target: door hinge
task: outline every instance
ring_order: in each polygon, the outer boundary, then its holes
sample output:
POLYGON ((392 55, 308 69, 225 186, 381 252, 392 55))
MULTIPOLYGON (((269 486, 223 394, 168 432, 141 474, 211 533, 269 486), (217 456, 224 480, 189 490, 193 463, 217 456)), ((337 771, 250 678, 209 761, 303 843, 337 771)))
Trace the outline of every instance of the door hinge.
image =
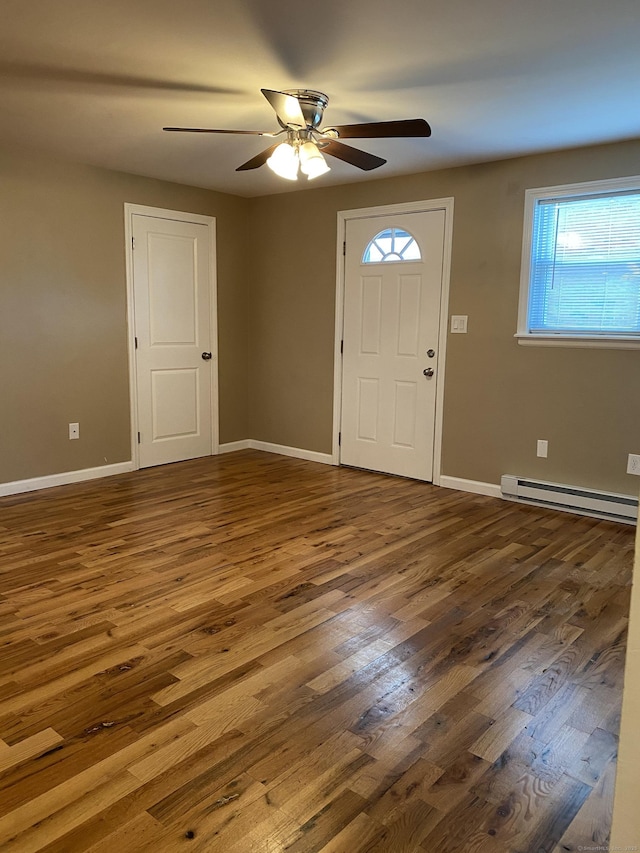
POLYGON ((138 339, 136 335, 134 338, 135 349, 137 350, 138 348, 138 339))
POLYGON ((131 240, 132 242, 132 250, 135 250, 135 237, 132 236, 131 240))
POLYGON ((141 442, 141 434, 139 431, 137 434, 137 439, 139 445, 141 442))
POLYGON ((341 432, 339 432, 338 439, 338 445, 341 446, 341 432))
POLYGON ((344 241, 343 244, 343 256, 346 256, 346 241, 344 241))
POLYGON ((341 355, 343 354, 344 350, 344 340, 341 340, 341 346, 340 351, 341 355))

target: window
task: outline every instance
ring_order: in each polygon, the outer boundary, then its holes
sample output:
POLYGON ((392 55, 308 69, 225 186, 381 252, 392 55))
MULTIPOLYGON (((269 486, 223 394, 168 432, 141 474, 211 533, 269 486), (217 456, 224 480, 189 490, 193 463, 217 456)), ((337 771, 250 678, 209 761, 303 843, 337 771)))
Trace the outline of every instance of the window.
POLYGON ((413 236, 408 232, 400 228, 391 228, 380 232, 371 240, 364 252, 362 263, 367 264, 385 262, 411 261, 422 259, 419 247, 413 236))
POLYGON ((518 337, 521 343, 558 343, 566 345, 640 346, 640 177, 526 191, 525 224, 518 337))

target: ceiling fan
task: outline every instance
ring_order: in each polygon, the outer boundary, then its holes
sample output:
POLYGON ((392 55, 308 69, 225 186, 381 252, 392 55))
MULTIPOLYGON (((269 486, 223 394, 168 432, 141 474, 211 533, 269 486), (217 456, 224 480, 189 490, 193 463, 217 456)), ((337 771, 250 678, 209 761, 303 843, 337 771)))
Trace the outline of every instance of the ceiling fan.
POLYGON ((286 140, 276 143, 238 167, 235 171, 244 171, 258 168, 266 163, 277 175, 290 180, 296 180, 300 171, 310 180, 330 170, 324 155, 330 155, 366 171, 380 167, 388 161, 383 158, 342 143, 339 138, 373 138, 428 137, 432 134, 429 124, 423 119, 414 119, 341 125, 319 129, 329 100, 325 94, 314 90, 298 89, 281 92, 262 88, 262 93, 275 111, 280 128, 277 132, 199 128, 165 127, 163 131, 256 135, 274 138, 286 133, 286 140))

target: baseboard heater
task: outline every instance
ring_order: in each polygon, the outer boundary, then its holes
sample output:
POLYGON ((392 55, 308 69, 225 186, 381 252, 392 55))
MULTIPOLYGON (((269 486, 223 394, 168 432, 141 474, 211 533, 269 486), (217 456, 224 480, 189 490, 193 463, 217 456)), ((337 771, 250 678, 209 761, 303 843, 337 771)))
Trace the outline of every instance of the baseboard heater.
POLYGON ((523 478, 508 474, 501 477, 501 490, 503 497, 513 500, 601 518, 635 524, 638 517, 638 499, 630 496, 598 491, 566 485, 523 478))

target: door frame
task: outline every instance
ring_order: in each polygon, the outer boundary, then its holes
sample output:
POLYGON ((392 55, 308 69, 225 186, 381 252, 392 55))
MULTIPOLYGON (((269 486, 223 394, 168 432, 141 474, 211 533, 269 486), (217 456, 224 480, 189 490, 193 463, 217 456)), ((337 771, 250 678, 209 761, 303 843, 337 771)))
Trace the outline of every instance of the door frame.
POLYGON ((131 459, 135 470, 139 470, 138 431, 138 400, 135 349, 135 312, 133 270, 133 215, 139 215, 169 220, 205 225, 209 232, 209 280, 211 349, 212 355, 210 376, 211 386, 211 433, 212 455, 217 455, 219 451, 219 425, 218 408, 219 388, 218 363, 217 290, 216 247, 216 218, 210 216, 147 206, 130 203, 124 203, 127 310, 127 333, 131 436, 131 459))
POLYGON ((339 437, 342 411, 343 369, 342 344, 344 327, 345 264, 346 229, 348 220, 369 218, 443 210, 445 214, 441 299, 440 303, 438 369, 436 393, 433 470, 433 484, 440 486, 445 368, 448 320, 454 201, 453 197, 443 198, 339 211, 337 216, 336 276, 335 334, 334 343, 334 386, 332 464, 340 465, 340 452, 339 437))

